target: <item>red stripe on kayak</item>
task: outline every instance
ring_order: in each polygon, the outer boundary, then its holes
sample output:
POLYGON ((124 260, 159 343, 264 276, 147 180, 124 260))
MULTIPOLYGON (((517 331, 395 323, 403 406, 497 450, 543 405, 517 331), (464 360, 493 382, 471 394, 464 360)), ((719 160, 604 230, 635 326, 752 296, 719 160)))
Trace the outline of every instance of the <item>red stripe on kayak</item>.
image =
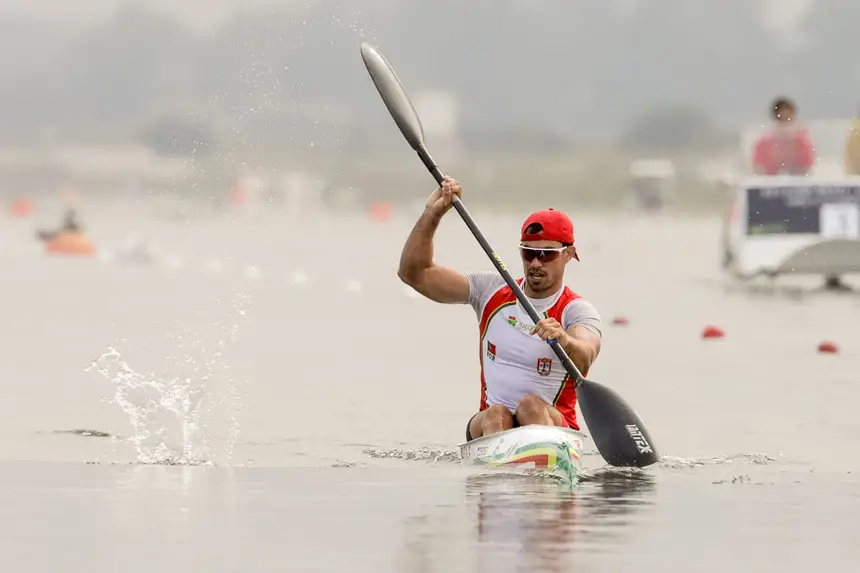
POLYGON ((509 465, 511 464, 516 465, 534 462, 536 467, 549 468, 549 454, 536 454, 534 455, 528 456, 505 462, 505 465, 509 465))

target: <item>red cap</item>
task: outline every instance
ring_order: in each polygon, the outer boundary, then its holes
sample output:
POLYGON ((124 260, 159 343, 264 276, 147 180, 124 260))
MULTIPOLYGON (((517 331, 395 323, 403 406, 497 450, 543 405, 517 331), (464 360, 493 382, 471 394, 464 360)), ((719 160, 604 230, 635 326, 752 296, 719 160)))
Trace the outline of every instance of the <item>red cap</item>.
MULTIPOLYGON (((522 227, 521 234, 521 241, 539 241, 543 240, 556 241, 566 245, 575 245, 573 224, 569 217, 564 213, 551 208, 544 210, 535 212, 526 219, 522 227), (540 229, 535 233, 527 234, 526 229, 535 224, 539 225, 540 229)), ((579 261, 578 255, 573 256, 579 261)))

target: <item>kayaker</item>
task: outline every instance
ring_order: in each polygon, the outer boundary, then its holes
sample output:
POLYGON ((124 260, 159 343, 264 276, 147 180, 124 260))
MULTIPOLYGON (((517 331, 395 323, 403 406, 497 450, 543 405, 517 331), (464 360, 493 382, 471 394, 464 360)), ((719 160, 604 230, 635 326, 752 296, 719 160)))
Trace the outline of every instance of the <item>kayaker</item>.
POLYGON ((575 411, 576 395, 574 387, 547 340, 556 338, 581 372, 585 375, 601 351, 601 319, 595 307, 563 284, 565 265, 573 259, 579 260, 574 240, 574 225, 565 213, 551 209, 535 212, 522 224, 519 249, 523 263, 523 276, 518 282, 538 312, 547 316, 535 325, 500 275, 493 271, 464 273, 436 264, 433 259, 433 237, 442 217, 451 209, 454 196, 462 197, 462 188, 458 182, 448 178, 433 192, 402 250, 398 275, 403 282, 433 301, 450 304, 470 304, 475 311, 480 325, 481 395, 479 411, 468 421, 465 437, 469 440, 522 425, 535 424, 579 428, 575 411))
POLYGON ((82 227, 78 218, 76 211, 73 209, 69 209, 65 215, 61 229, 61 232, 72 233, 78 233, 82 231, 82 227))
POLYGON ((82 231, 82 227, 79 221, 76 213, 74 209, 69 209, 65 214, 62 225, 58 229, 51 231, 38 230, 37 237, 42 240, 47 241, 52 240, 61 234, 70 233, 79 233, 82 231))

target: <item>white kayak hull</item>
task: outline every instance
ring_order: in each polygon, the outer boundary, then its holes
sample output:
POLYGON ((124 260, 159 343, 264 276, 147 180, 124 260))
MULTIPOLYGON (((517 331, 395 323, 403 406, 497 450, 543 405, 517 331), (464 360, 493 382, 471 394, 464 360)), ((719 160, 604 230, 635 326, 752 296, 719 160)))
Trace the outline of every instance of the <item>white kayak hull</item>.
POLYGON ((538 425, 527 425, 468 441, 459 445, 463 465, 479 465, 498 468, 532 469, 553 474, 575 483, 582 472, 581 458, 585 435, 578 431, 566 428, 538 425))

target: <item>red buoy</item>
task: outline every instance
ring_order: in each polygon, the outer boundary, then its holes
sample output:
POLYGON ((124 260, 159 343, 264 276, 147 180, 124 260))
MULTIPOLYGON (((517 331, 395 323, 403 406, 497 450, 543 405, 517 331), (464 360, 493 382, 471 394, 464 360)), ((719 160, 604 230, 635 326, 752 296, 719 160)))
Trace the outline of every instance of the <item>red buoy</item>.
POLYGON ((818 346, 818 352, 821 353, 835 354, 839 351, 838 347, 835 342, 829 341, 822 341, 818 346))
POLYGON ((629 320, 625 317, 623 317, 619 316, 612 319, 612 325, 621 326, 625 326, 629 325, 629 320))
POLYGON ((14 200, 11 205, 11 211, 14 216, 22 218, 30 215, 34 212, 33 204, 27 199, 20 198, 14 200))
POLYGON ((722 338, 725 336, 725 332, 721 328, 711 325, 707 325, 703 330, 701 335, 703 339, 722 338))

